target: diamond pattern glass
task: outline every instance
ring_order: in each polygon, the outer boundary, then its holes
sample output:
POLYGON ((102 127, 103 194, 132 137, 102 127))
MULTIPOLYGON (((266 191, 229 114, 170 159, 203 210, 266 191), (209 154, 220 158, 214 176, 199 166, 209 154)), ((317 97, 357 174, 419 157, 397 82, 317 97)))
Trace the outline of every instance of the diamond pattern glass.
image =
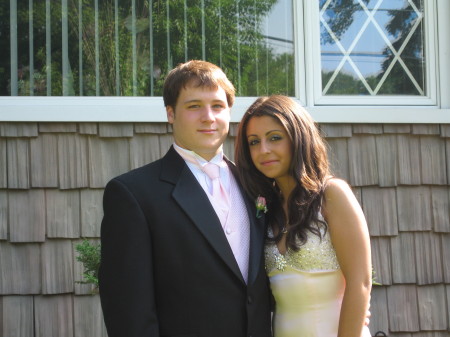
POLYGON ((320 12, 322 95, 395 95, 422 96, 426 95, 425 71, 424 18, 424 11, 423 0, 319 0, 320 12))

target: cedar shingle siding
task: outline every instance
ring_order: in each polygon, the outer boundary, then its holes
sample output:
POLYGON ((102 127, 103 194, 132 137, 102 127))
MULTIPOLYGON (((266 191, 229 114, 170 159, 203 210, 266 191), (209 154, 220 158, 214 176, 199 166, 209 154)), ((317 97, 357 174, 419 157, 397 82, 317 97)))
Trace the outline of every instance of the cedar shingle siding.
MULTIPOLYGON (((82 277, 82 266, 76 259, 75 247, 84 237, 94 239, 99 238, 103 188, 110 178, 159 158, 172 145, 171 128, 165 123, 0 123, 0 336, 33 337, 106 337, 98 295, 90 295, 91 286, 77 283, 82 277)), ((373 261, 377 281, 383 285, 373 287, 371 304, 371 334, 381 330, 390 336, 407 337, 441 337, 449 335, 450 315, 450 205, 450 125, 368 124, 322 124, 321 128, 330 146, 330 158, 334 173, 350 182, 366 215, 372 240, 373 261)), ((237 128, 234 123, 224 148, 229 157, 233 157, 233 141, 237 128)))

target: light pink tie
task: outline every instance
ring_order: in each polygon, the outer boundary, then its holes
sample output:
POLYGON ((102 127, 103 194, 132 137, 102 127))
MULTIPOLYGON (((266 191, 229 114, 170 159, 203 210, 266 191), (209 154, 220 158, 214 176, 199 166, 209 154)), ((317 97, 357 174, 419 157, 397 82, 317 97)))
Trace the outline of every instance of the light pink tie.
POLYGON ((212 202, 214 202, 216 206, 215 208, 219 214, 217 214, 221 222, 222 226, 224 226, 228 215, 229 207, 229 199, 227 193, 225 189, 220 181, 219 176, 220 169, 218 165, 213 163, 207 163, 203 168, 203 170, 207 176, 211 179, 212 185, 212 191, 211 196, 212 202))

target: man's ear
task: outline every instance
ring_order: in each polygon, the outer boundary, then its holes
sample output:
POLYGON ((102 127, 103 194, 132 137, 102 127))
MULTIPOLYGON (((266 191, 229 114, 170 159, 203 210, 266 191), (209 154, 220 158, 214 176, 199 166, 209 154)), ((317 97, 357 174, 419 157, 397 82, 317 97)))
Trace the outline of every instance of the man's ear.
POLYGON ((168 119, 169 124, 172 124, 174 122, 175 116, 175 112, 172 106, 166 106, 167 119, 168 119))

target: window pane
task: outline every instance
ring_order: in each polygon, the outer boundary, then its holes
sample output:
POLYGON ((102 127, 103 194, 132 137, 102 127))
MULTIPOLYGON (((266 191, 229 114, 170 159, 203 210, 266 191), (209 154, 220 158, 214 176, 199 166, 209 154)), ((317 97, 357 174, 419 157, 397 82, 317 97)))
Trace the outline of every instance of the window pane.
POLYGON ((319 0, 320 7, 322 86, 323 95, 409 95, 422 96, 426 95, 425 71, 424 31, 424 11, 423 0, 319 0))
POLYGON ((233 82, 241 96, 253 96, 280 93, 294 96, 294 61, 292 0, 144 0, 10 0, 0 2, 0 42, 2 50, 0 54, 0 95, 81 96, 161 96, 163 81, 167 72, 177 64, 192 59, 205 59, 222 67, 233 82))

